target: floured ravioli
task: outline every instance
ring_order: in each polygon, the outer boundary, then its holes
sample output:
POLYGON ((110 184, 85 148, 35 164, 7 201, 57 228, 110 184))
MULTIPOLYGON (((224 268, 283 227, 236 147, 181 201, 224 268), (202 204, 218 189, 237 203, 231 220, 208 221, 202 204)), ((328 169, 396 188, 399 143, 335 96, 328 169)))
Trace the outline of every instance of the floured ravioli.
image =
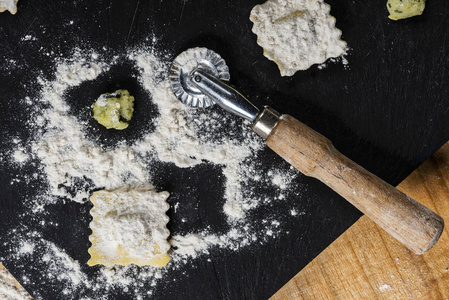
POLYGON ((166 228, 169 219, 165 212, 170 208, 166 201, 169 196, 168 192, 157 193, 151 190, 133 190, 125 191, 121 190, 109 191, 96 191, 92 196, 91 200, 94 206, 90 212, 93 218, 90 226, 92 233, 89 239, 93 245, 88 250, 91 256, 87 264, 92 265, 101 264, 106 266, 135 264, 140 266, 147 265, 158 267, 166 266, 170 259, 168 253, 170 246, 167 240, 170 231, 166 228))
POLYGON ((330 6, 321 0, 269 0, 263 4, 255 6, 251 12, 250 19, 254 24, 252 30, 258 37, 257 42, 264 50, 264 55, 278 65, 282 76, 291 76, 299 70, 306 70, 314 64, 320 64, 325 62, 328 58, 337 57, 343 54, 346 48, 346 43, 340 39, 341 35, 341 31, 335 27, 335 18, 330 15, 330 6))

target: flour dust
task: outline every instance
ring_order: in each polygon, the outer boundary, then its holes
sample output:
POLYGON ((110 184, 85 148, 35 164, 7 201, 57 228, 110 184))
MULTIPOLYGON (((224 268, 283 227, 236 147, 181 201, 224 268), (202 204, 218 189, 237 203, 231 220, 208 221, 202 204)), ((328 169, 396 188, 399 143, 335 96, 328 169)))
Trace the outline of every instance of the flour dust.
MULTIPOLYGON (((89 50, 75 50, 72 57, 56 59, 54 77, 48 78, 38 74, 36 79, 40 92, 20 100, 27 108, 31 115, 27 125, 30 130, 30 139, 14 137, 10 152, 0 155, 0 162, 8 164, 18 171, 29 170, 12 179, 11 186, 25 185, 37 193, 26 195, 25 204, 27 211, 17 218, 27 220, 12 232, 8 242, 10 249, 7 259, 17 261, 23 268, 37 256, 41 260, 27 265, 46 270, 42 278, 18 278, 32 288, 36 281, 46 281, 56 289, 61 288, 67 297, 96 297, 104 300, 118 287, 135 295, 136 299, 142 299, 152 294, 153 290, 174 280, 170 275, 190 265, 197 259, 211 256, 217 249, 236 251, 252 245, 261 245, 274 240, 282 233, 285 216, 301 217, 300 203, 281 213, 274 211, 261 218, 254 213, 260 208, 273 206, 279 201, 286 201, 298 172, 285 166, 264 171, 258 157, 263 147, 263 141, 251 131, 249 123, 233 117, 219 109, 199 110, 184 105, 173 96, 168 83, 167 73, 172 57, 148 47, 131 50, 127 54, 111 57, 89 50), (127 189, 143 185, 154 186, 156 166, 163 169, 172 168, 187 172, 202 166, 211 168, 220 174, 222 195, 210 200, 218 202, 215 213, 222 216, 225 225, 220 231, 206 224, 201 228, 179 231, 173 226, 170 239, 172 260, 167 267, 161 269, 134 266, 96 267, 88 276, 83 254, 75 253, 47 235, 49 229, 62 227, 77 231, 63 220, 52 221, 53 209, 62 203, 79 210, 79 221, 89 224, 88 200, 93 191, 101 189, 127 189), (115 140, 113 145, 106 145, 92 133, 92 126, 89 120, 89 105, 95 101, 95 97, 80 110, 86 115, 79 114, 68 99, 73 90, 95 85, 98 80, 123 62, 130 65, 145 99, 136 98, 136 102, 147 101, 157 109, 151 121, 154 126, 151 130, 147 128, 134 140, 128 140, 124 137, 115 140), (257 188, 258 184, 278 192, 274 197, 265 196, 257 188)), ((168 190, 174 197, 170 203, 173 215, 182 222, 190 218, 183 206, 193 195, 176 194, 168 190)), ((41 300, 38 290, 33 296, 41 300)))

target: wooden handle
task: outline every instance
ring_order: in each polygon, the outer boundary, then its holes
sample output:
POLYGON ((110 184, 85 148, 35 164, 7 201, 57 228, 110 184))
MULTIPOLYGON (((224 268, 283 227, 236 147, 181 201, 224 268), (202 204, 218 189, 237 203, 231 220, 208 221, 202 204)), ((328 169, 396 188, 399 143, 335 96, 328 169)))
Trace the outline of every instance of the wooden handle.
POLYGON ((283 115, 266 140, 269 147, 304 174, 318 179, 326 184, 352 204, 391 235, 415 253, 421 254, 431 249, 438 240, 444 227, 444 221, 440 216, 355 163, 337 151, 329 140, 323 136, 289 115, 283 115))

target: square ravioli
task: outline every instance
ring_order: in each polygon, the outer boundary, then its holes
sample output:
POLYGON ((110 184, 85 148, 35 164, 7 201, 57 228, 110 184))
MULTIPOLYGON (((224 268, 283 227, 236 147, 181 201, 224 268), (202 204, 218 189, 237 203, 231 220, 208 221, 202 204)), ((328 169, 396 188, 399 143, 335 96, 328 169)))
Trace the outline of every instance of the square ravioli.
POLYGON ((299 70, 305 70, 309 68, 314 64, 319 64, 324 63, 327 59, 340 56, 345 52, 346 46, 346 42, 341 40, 341 31, 335 27, 335 18, 330 15, 330 6, 322 0, 269 0, 262 4, 257 5, 253 8, 250 15, 250 19, 254 24, 252 30, 257 36, 257 42, 264 50, 263 54, 269 59, 274 61, 278 66, 282 76, 291 76, 299 70))
POLYGON ((98 264, 109 266, 116 264, 122 265, 135 264, 140 266, 149 265, 157 267, 164 267, 170 260, 168 253, 170 246, 167 240, 170 231, 166 228, 169 219, 165 212, 170 208, 166 201, 169 196, 168 192, 156 192, 152 190, 147 189, 143 190, 119 190, 107 191, 103 190, 94 192, 90 199, 94 206, 90 212, 93 218, 90 226, 92 233, 89 238, 92 244, 88 251, 91 257, 87 264, 92 265, 98 264))

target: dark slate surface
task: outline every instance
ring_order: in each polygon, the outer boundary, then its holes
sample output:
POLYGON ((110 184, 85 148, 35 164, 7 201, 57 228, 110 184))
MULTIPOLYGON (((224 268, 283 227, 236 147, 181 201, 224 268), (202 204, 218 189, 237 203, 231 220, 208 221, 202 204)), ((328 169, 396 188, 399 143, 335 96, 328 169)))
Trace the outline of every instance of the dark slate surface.
MULTIPOLYGON (((369 170, 392 184, 397 184, 449 138, 449 79, 448 72, 449 2, 439 0, 429 1, 423 16, 399 22, 388 20, 384 1, 356 1, 328 0, 339 27, 351 48, 348 69, 339 64, 331 64, 321 71, 315 66, 290 78, 281 78, 275 64, 263 57, 248 19, 251 8, 260 1, 185 0, 180 1, 38 1, 20 0, 18 15, 0 14, 0 125, 2 136, 0 143, 3 152, 10 148, 12 136, 27 139, 29 132, 23 123, 29 116, 17 100, 34 93, 29 87, 34 86, 37 71, 48 77, 54 72, 54 57, 69 55, 75 46, 88 45, 103 55, 113 55, 145 43, 145 37, 158 36, 160 49, 165 49, 173 57, 189 47, 204 46, 216 50, 225 58, 231 70, 232 84, 258 104, 268 104, 280 111, 291 114, 331 139, 340 151, 369 170), (20 40, 27 34, 37 37, 37 42, 24 42, 20 40), (17 68, 4 67, 11 58, 19 63, 17 68), (61 26, 73 20, 73 27, 61 26)), ((255 245, 239 251, 213 250, 210 256, 211 262, 196 260, 192 268, 176 271, 177 281, 158 285, 153 299, 267 299, 359 218, 360 213, 325 186, 313 179, 298 176, 298 185, 307 186, 306 192, 292 192, 289 201, 300 201, 307 214, 301 218, 289 218, 285 227, 290 232, 263 246, 255 245)), ((0 163, 0 237, 7 236, 15 226, 44 232, 44 236, 55 243, 83 265, 83 271, 93 276, 95 268, 87 268, 89 204, 63 203, 54 206, 46 221, 58 222, 60 227, 42 229, 37 222, 18 216, 24 209, 25 196, 38 192, 42 183, 10 185, 12 178, 33 171, 31 166, 19 172, 0 163)), ((163 166, 155 182, 160 188, 168 188, 175 194, 196 194, 201 213, 193 212, 199 222, 210 222, 219 228, 223 225, 222 216, 213 217, 223 201, 217 193, 221 184, 220 171, 208 164, 186 170, 163 166), (189 175, 198 183, 189 189, 183 179, 189 175)), ((4 259, 11 253, 8 241, 0 239, 0 259, 19 280, 24 276, 35 279, 23 284, 31 293, 47 299, 65 299, 58 283, 40 279, 44 271, 36 267, 40 258, 35 255, 20 262, 4 259)), ((111 81, 134 84, 128 75, 134 71, 127 65, 111 73, 111 81)), ((287 170, 289 166, 267 149, 262 156, 267 167, 279 165, 287 170)), ((108 298, 131 299, 134 293, 117 290, 108 298)), ((70 296, 75 299, 91 295, 89 290, 70 296)), ((265 208, 288 212, 284 204, 265 208)), ((170 212, 173 223, 171 229, 177 229, 176 215, 170 212)), ((150 106, 148 114, 156 113, 150 106)))

